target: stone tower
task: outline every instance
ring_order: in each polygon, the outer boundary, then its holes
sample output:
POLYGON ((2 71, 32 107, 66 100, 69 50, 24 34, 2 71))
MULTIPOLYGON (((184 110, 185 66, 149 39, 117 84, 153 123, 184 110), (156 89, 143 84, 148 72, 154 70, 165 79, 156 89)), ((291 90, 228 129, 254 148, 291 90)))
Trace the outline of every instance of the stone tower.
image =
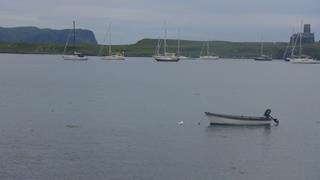
MULTIPOLYGON (((302 34, 301 33, 302 37, 302 43, 313 43, 315 42, 314 37, 314 33, 311 33, 311 25, 309 24, 304 24, 304 30, 302 34)), ((299 36, 299 33, 297 33, 293 34, 290 38, 290 42, 293 43, 298 40, 299 36)))

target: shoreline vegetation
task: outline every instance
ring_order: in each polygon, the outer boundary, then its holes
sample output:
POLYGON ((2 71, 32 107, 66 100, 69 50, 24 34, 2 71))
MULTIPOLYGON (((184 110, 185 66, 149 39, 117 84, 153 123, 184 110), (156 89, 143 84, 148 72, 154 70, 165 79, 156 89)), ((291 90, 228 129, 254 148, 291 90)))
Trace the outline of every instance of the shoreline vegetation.
MULTIPOLYGON (((240 59, 257 57, 259 55, 261 42, 240 42, 218 41, 210 41, 210 47, 212 47, 213 51, 222 58, 238 58, 240 59)), ((63 54, 64 46, 63 44, 39 44, 17 43, 10 43, 0 42, 0 53, 19 54, 63 54)), ((122 45, 112 45, 113 50, 121 52, 124 51, 127 57, 152 57, 154 54, 154 50, 157 44, 158 39, 143 39, 134 44, 122 45)), ((200 51, 204 41, 180 40, 182 50, 181 55, 195 58, 199 57, 200 51)), ((284 42, 264 42, 264 52, 271 55, 275 59, 282 59, 288 43, 284 42)), ((89 56, 97 56, 102 45, 82 44, 77 44, 76 49, 89 56)), ((304 44, 302 53, 307 54, 316 59, 320 59, 320 44, 319 42, 311 44, 304 44)), ((177 41, 172 39, 167 41, 169 45, 168 50, 173 52, 177 51, 176 47, 177 41)), ((72 47, 66 51, 69 52, 73 52, 72 47)))

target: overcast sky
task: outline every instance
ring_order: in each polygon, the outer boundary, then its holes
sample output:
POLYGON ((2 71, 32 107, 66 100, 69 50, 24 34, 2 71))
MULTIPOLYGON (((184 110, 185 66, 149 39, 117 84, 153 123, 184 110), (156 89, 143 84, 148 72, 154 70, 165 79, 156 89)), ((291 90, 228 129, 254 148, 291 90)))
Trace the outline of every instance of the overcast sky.
POLYGON ((46 28, 63 29, 72 27, 72 20, 76 20, 77 28, 83 28, 93 30, 100 44, 103 40, 109 23, 112 22, 112 40, 113 44, 133 43, 142 38, 157 38, 163 34, 164 21, 167 25, 168 33, 169 38, 176 38, 179 28, 181 39, 200 40, 256 41, 260 41, 261 37, 266 41, 288 41, 289 35, 294 31, 298 31, 301 21, 312 24, 312 30, 316 36, 317 41, 320 37, 320 0, 116 0, 112 1, 108 0, 1 0, 0 5, 0 26, 4 27, 27 26, 36 26, 42 28, 46 28))

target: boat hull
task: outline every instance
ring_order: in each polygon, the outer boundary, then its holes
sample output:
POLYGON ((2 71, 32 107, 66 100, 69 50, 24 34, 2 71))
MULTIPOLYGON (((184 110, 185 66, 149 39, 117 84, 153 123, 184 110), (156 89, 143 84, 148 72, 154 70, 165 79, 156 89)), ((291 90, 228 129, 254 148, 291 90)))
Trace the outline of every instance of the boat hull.
POLYGON ((261 58, 257 57, 259 58, 254 58, 255 61, 272 61, 272 58, 261 58))
POLYGON ((262 126, 266 126, 271 124, 271 119, 264 117, 257 117, 239 116, 225 115, 212 113, 208 112, 205 112, 206 115, 210 124, 231 125, 243 125, 262 126))
POLYGON ((66 60, 71 60, 84 61, 88 60, 88 57, 84 56, 70 55, 63 55, 63 59, 66 60))
POLYGON ((175 56, 154 56, 154 57, 156 61, 171 62, 178 62, 180 60, 179 57, 175 56))
POLYGON ((104 60, 125 60, 125 57, 123 56, 105 56, 100 59, 104 60))
POLYGON ((290 63, 295 64, 320 64, 320 61, 312 59, 304 58, 292 58, 294 59, 290 59, 290 63))
POLYGON ((272 57, 267 55, 263 55, 263 54, 259 56, 254 58, 255 61, 272 61, 272 57))
POLYGON ((179 56, 180 61, 181 60, 186 60, 191 58, 189 57, 183 56, 179 56))
POLYGON ((219 56, 200 56, 200 58, 198 59, 203 60, 218 60, 219 58, 219 56))

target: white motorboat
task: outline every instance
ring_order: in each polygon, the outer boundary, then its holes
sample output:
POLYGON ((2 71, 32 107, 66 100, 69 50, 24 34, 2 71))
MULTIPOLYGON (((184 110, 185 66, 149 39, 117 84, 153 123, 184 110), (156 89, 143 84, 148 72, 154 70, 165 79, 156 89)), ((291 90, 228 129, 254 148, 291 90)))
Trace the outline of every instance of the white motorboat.
MULTIPOLYGON (((77 60, 84 61, 89 59, 81 52, 74 50, 73 54, 66 54, 66 51, 69 43, 70 35, 69 35, 66 43, 64 49, 64 55, 62 56, 64 60, 77 60)), ((76 36, 75 21, 73 21, 73 47, 75 50, 76 36)))
POLYGON ((213 113, 209 112, 205 112, 210 124, 230 125, 270 125, 272 120, 277 124, 279 123, 279 121, 270 115, 271 111, 270 109, 267 109, 264 114, 264 115, 259 117, 247 116, 242 116, 229 115, 213 113))
POLYGON ((220 57, 216 55, 212 55, 212 53, 210 53, 209 42, 209 41, 205 43, 204 43, 200 53, 200 55, 199 59, 204 60, 218 60, 219 58, 220 57), (204 51, 203 53, 204 49, 206 49, 205 53, 204 55, 204 51))

